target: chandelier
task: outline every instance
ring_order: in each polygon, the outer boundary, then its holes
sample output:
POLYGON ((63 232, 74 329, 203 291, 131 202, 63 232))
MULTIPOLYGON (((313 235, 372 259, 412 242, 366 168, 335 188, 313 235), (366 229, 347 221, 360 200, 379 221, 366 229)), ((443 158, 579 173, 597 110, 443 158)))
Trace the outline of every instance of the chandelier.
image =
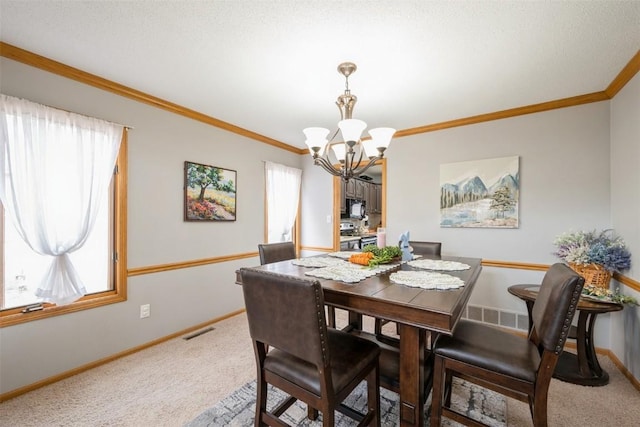
POLYGON ((303 132, 307 138, 306 143, 314 160, 314 164, 320 166, 332 175, 340 177, 345 181, 358 176, 384 157, 384 152, 388 147, 396 130, 392 128, 376 128, 368 131, 370 138, 361 139, 361 135, 367 125, 364 121, 351 118, 357 97, 350 92, 348 78, 357 68, 355 64, 350 62, 340 63, 337 69, 345 78, 345 92, 338 97, 336 102, 341 114, 341 119, 338 123, 338 128, 328 141, 327 137, 331 130, 318 127, 305 128, 303 132), (327 144, 332 149, 339 162, 339 168, 335 167, 329 158, 329 151, 327 144), (339 132, 342 134, 343 143, 331 144, 339 132), (367 159, 362 159, 366 155, 367 159))

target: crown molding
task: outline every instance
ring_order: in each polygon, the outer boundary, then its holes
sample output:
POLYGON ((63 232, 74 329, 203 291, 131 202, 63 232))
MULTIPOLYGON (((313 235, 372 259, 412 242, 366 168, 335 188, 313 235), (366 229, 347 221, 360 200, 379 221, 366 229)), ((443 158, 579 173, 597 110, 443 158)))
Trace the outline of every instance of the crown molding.
MULTIPOLYGON (((16 61, 89 85, 199 121, 242 136, 298 154, 303 155, 308 154, 308 149, 295 147, 265 136, 156 97, 61 63, 0 41, 0 56, 16 61)), ((489 113, 396 131, 394 138, 398 138, 463 126, 563 108, 612 99, 640 70, 640 51, 639 49, 606 89, 601 91, 489 113)))

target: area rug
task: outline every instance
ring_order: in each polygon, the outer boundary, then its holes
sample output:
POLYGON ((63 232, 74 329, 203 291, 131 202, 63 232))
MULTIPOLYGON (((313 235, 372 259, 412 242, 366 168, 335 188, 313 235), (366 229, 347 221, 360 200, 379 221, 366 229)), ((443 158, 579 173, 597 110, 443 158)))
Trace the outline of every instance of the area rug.
MULTIPOLYGON (((246 384, 232 394, 201 414, 184 427, 245 427, 253 425, 255 413, 256 381, 252 381, 246 384)), ((452 395, 452 406, 464 412, 469 416, 491 426, 506 426, 506 401, 503 396, 470 383, 454 378, 454 383, 452 395)), ((381 415, 381 425, 385 427, 398 425, 398 395, 385 389, 381 389, 380 405, 381 415)), ((281 419, 292 426, 311 427, 322 426, 322 413, 315 422, 308 419, 306 405, 298 401, 283 414, 281 419)), ((366 392, 366 383, 362 382, 344 402, 348 405, 362 412, 366 406, 367 401, 366 392)), ((267 407, 269 409, 273 408, 287 396, 283 392, 269 385, 267 407)), ((335 427, 344 427, 358 425, 355 421, 337 412, 335 427)), ((458 426, 458 424, 443 417, 442 426, 458 426)), ((429 410, 425 409, 425 427, 429 425, 429 410)), ((430 395, 425 408, 430 408, 430 395)))

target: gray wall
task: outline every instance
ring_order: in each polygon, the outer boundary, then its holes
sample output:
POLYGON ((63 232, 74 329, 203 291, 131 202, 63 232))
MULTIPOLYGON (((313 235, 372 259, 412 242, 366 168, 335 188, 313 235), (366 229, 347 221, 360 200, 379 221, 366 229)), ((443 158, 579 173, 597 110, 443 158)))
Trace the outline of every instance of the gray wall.
MULTIPOLYGON (((300 168, 301 156, 176 115, 2 58, 0 64, 2 93, 120 123, 133 127, 129 134, 128 232, 128 268, 135 268, 257 251, 257 244, 264 240, 264 161, 269 160, 300 168), (237 171, 237 221, 216 223, 183 222, 183 164, 185 160, 214 165, 237 171)), ((235 283, 235 270, 242 266, 259 264, 256 257, 236 261, 132 277, 128 278, 128 301, 120 303, 0 329, 0 393, 5 393, 227 314, 243 308, 241 290, 235 283), (151 317, 139 320, 140 304, 151 304, 151 317)))
MULTIPOLYGON (((590 104, 444 130, 401 139, 388 150, 388 236, 398 235, 405 229, 410 231, 412 239, 443 241, 443 254, 480 257, 489 260, 550 264, 559 261, 552 254, 554 237, 565 231, 585 229, 603 229, 610 228, 609 101, 590 104), (439 228, 439 164, 506 156, 520 156, 520 184, 519 229, 485 229, 439 228)), ((468 304, 511 312, 526 314, 526 307, 522 301, 508 293, 507 288, 513 284, 540 283, 544 272, 485 267, 468 304)), ((602 315, 596 323, 596 346, 610 348, 609 315, 602 315)))
MULTIPOLYGON (((640 85, 638 76, 611 102, 603 102, 395 139, 387 153, 387 229, 390 237, 409 229, 414 240, 442 240, 444 254, 527 263, 554 263, 552 239, 562 231, 614 227, 625 237, 633 253, 639 253, 638 219, 640 210, 639 131, 636 121, 640 113, 640 85), (520 228, 512 230, 478 229, 443 229, 439 227, 439 167, 441 163, 520 155, 521 183, 520 228)), ((135 127, 129 137, 129 179, 128 266, 134 268, 254 251, 263 238, 263 159, 303 168, 302 211, 302 245, 327 249, 332 243, 333 224, 326 221, 332 213, 332 177, 313 165, 310 156, 300 156, 4 59, 0 59, 1 92, 135 127), (182 222, 182 167, 185 159, 233 169, 238 172, 238 219, 233 223, 194 224, 182 222)), ((0 329, 0 394, 19 388, 237 310, 243 307, 241 291, 234 283, 234 271, 241 266, 258 264, 257 257, 231 262, 131 277, 126 302, 0 329), (151 303, 151 318, 139 320, 139 305, 151 303)), ((638 379, 640 375, 638 338, 640 330, 637 310, 627 309, 622 313, 597 319, 596 345, 613 350, 638 379)), ((523 303, 505 291, 514 283, 539 283, 543 272, 485 267, 471 298, 471 304, 526 313, 523 303)), ((628 276, 640 281, 637 264, 628 276)))
MULTIPOLYGON (((387 152, 387 234, 389 239, 409 229, 412 239, 442 241, 444 255, 480 257, 489 260, 550 264, 559 261, 552 255, 554 238, 562 232, 614 227, 625 239, 633 255, 640 253, 640 171, 638 118, 640 114, 638 80, 638 75, 612 102, 606 101, 395 139, 387 152), (439 167, 444 163, 520 155, 521 190, 520 197, 520 225, 518 229, 452 229, 439 227, 439 167)), ((545 272, 516 269, 484 267, 469 304, 527 315, 524 303, 506 291, 511 284, 540 283, 545 272)), ((599 316, 595 326, 595 346, 609 349, 639 378, 640 351, 637 337, 640 333, 638 308, 626 307, 622 313, 599 316)), ((327 209, 319 209, 303 217, 303 239, 306 246, 330 245, 328 238, 317 230, 325 220, 327 209)), ((332 203, 331 194, 321 193, 330 188, 328 174, 313 174, 314 183, 306 181, 304 186, 323 190, 303 194, 303 202, 320 206, 332 203)), ((636 260, 634 270, 625 274, 638 282, 640 275, 636 260)), ((304 161, 305 173, 314 168, 311 162, 304 161)), ((624 292, 637 296, 637 292, 627 288, 624 292)))
MULTIPOLYGON (((611 102, 611 191, 612 225, 624 238, 632 254, 632 268, 626 275, 640 281, 640 126, 640 75, 636 75, 611 102)), ((640 378, 640 307, 629 307, 619 313, 612 314, 610 332, 612 339, 612 350, 636 378, 640 378)), ((640 293, 622 284, 620 289, 625 293, 633 296, 640 302, 640 293)))

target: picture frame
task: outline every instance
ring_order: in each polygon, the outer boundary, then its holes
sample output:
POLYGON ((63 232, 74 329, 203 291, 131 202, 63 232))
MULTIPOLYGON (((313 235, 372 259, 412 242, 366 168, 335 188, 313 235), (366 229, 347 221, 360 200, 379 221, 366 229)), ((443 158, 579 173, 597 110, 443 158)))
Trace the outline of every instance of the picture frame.
POLYGON ((520 184, 519 155, 510 157, 496 158, 444 164, 440 164, 440 227, 445 228, 519 228, 519 206, 520 184))
POLYGON ((237 174, 235 170, 188 161, 184 161, 184 221, 202 222, 215 221, 236 221, 237 192, 237 174))

